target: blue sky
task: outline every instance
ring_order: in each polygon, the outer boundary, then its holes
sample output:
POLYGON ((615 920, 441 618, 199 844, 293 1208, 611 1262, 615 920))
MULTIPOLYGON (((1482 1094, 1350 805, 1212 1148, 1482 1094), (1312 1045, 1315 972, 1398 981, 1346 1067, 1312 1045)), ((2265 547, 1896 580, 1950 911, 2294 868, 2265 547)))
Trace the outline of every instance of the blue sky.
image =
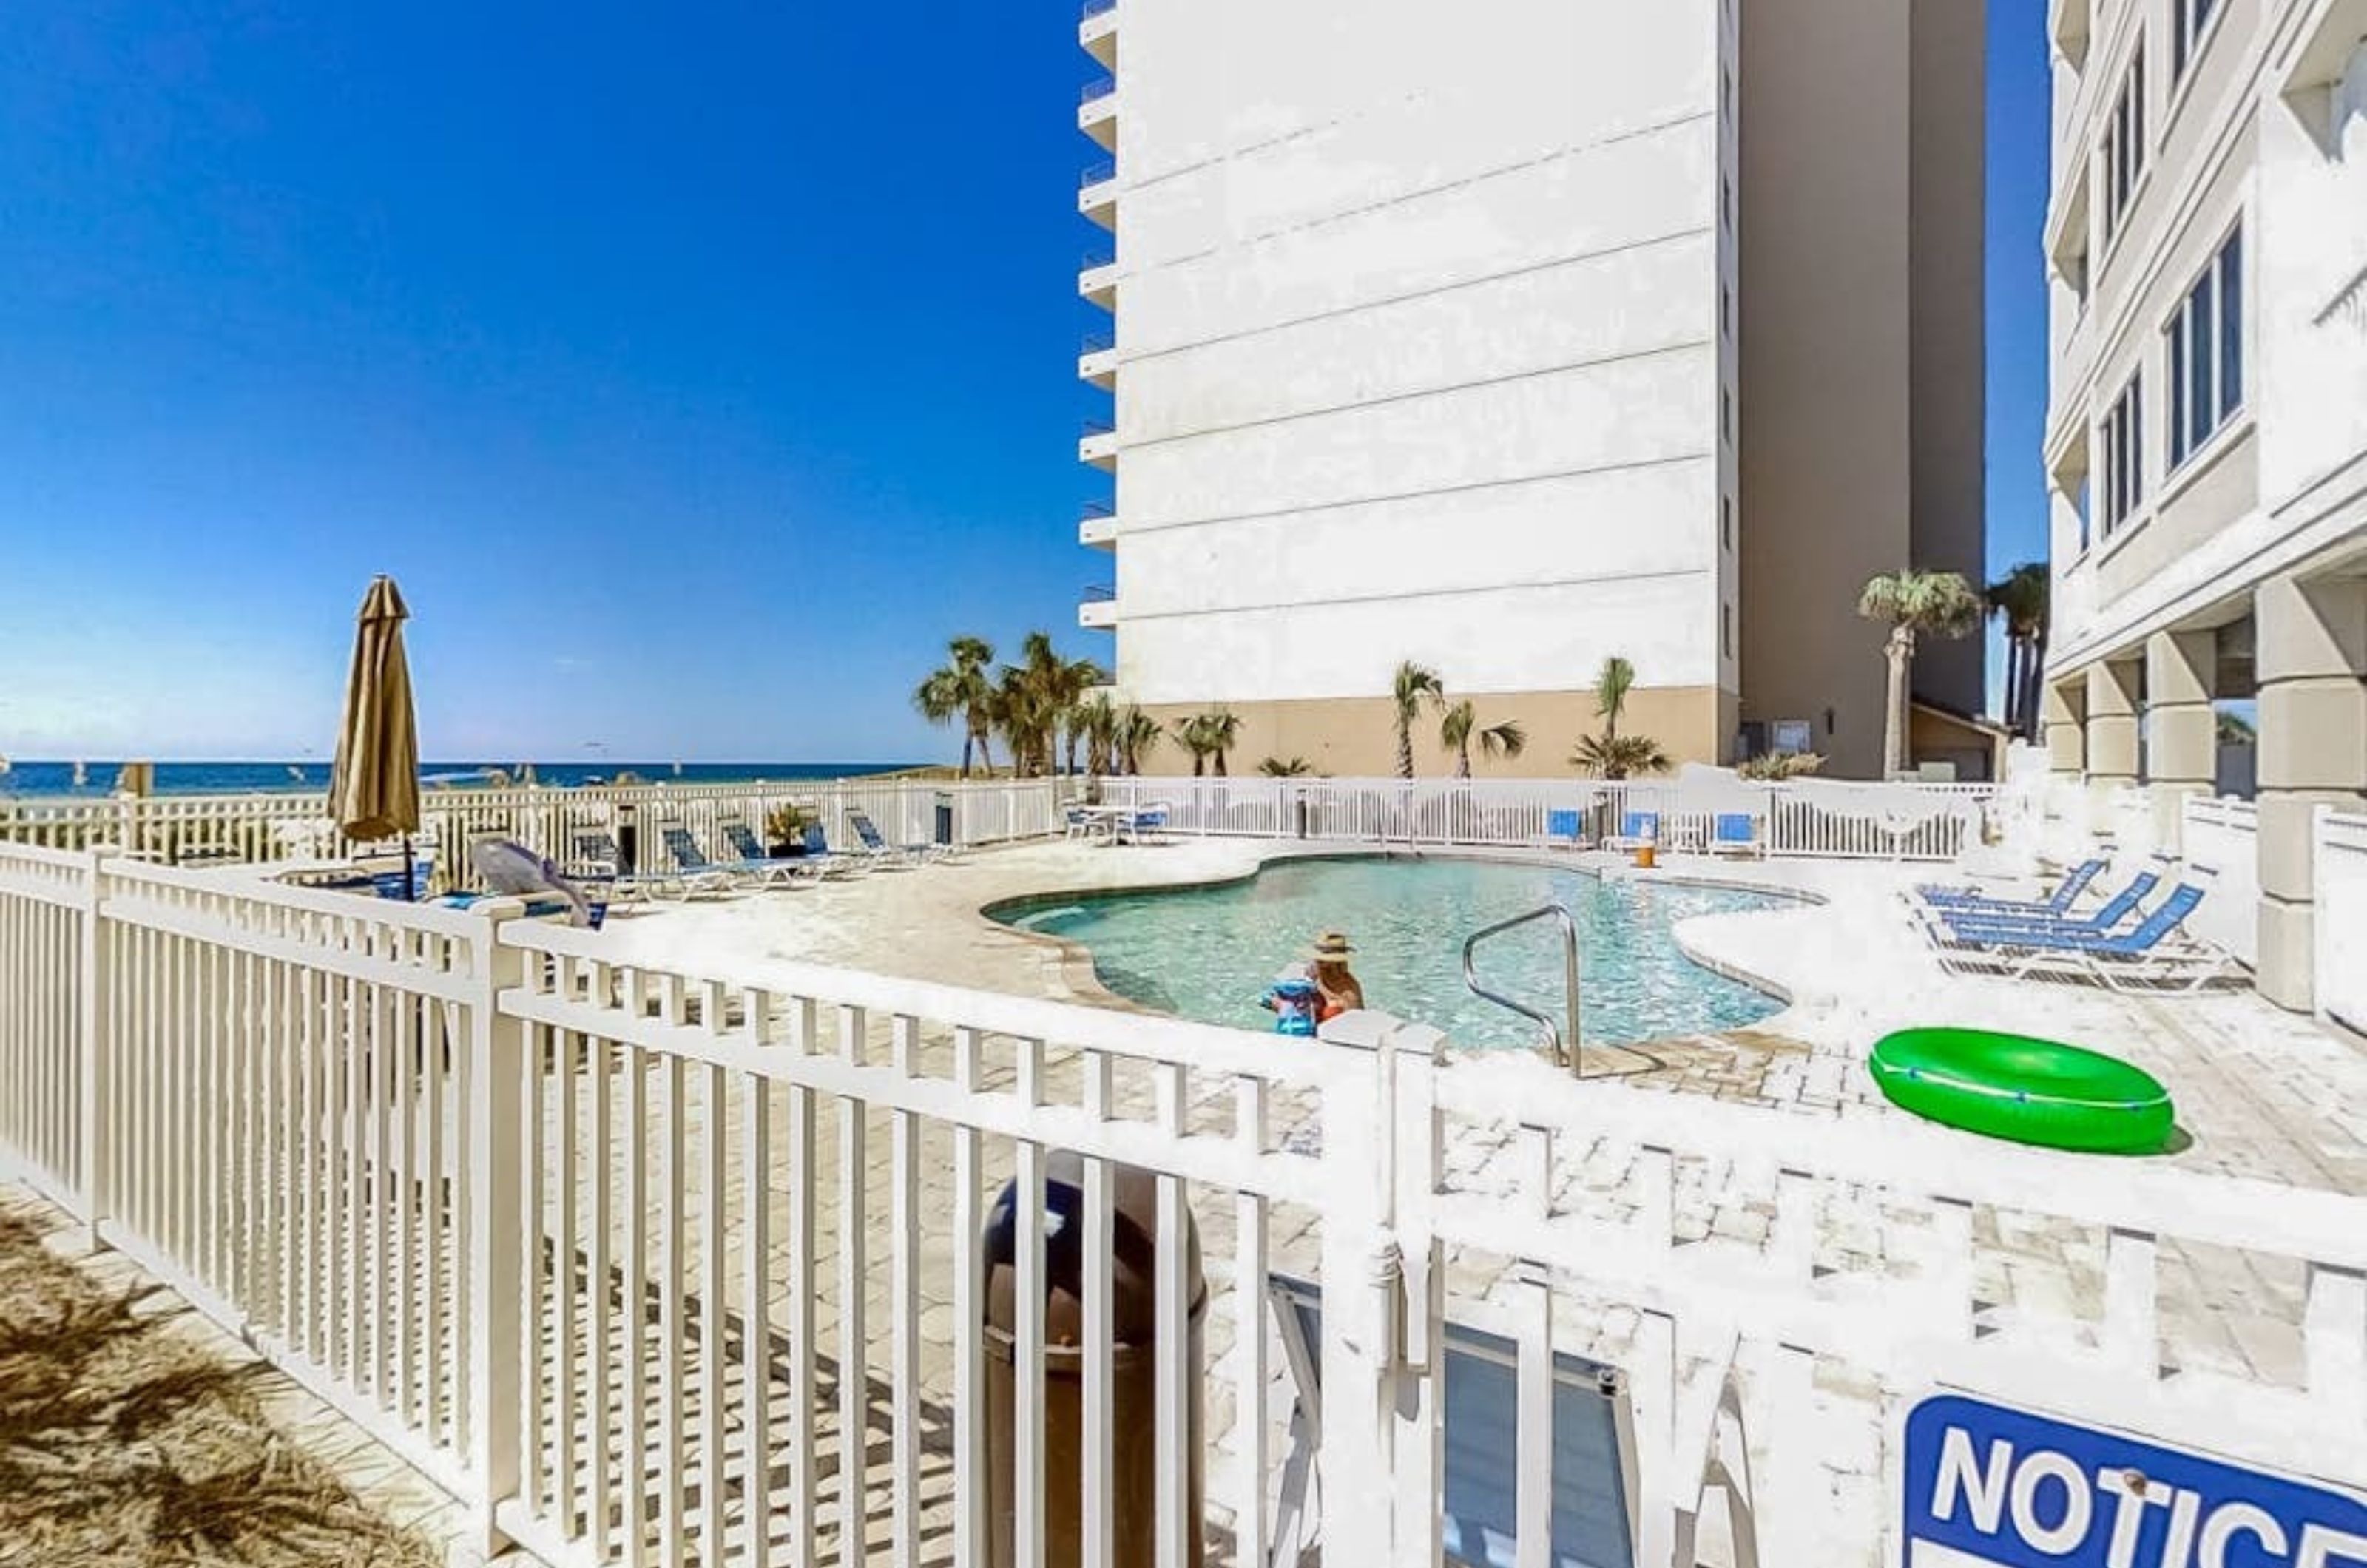
MULTIPOLYGON (((425 750, 438 756, 612 756, 882 760, 950 754, 954 743, 911 715, 906 694, 956 629, 1008 644, 1040 625, 1076 652, 1106 656, 1107 638, 1073 629, 1078 591, 1109 563, 1073 546, 1077 505, 1106 482, 1073 460, 1077 424, 1101 397, 1074 378, 1076 340, 1107 321, 1073 294, 1079 255, 1107 238, 1074 214, 1075 173, 1101 153, 1072 129, 1076 85, 1089 74, 1070 0, 924 6, 925 27, 858 6, 555 5, 350 6, 323 0, 28 0, 0 11, 0 751, 23 756, 278 757, 327 748, 357 599, 373 570, 394 571, 414 610, 411 646, 425 750)), ((1994 560, 2040 552, 2044 297, 2037 260, 2046 124, 2042 0, 1992 0, 1990 508, 1994 560)))

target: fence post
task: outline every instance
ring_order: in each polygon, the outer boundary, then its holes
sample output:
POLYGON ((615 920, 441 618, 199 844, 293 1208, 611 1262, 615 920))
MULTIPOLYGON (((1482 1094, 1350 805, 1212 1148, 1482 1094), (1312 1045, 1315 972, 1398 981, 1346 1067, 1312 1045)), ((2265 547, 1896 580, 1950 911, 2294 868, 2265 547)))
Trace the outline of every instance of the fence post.
POLYGON ((1387 1020, 1352 1014, 1353 1021, 1327 1035, 1326 1041, 1360 1069, 1323 1088, 1321 1107, 1323 1190, 1320 1266, 1325 1325, 1319 1355, 1324 1410, 1319 1438, 1322 1534, 1325 1562, 1358 1564, 1392 1562, 1393 1510, 1374 1504, 1393 1495, 1392 1412, 1402 1274, 1401 1258, 1387 1223, 1393 1185, 1388 1156, 1396 1143, 1387 1020))
POLYGON ((100 1246, 99 1228, 108 1211, 106 1179, 113 1042, 108 1025, 110 983, 108 972, 109 946, 102 930, 102 887, 106 849, 95 845, 85 852, 79 928, 76 1061, 78 1102, 76 1196, 94 1251, 100 1246))
POLYGON ((496 1509, 517 1492, 522 1381, 531 1371, 521 1366, 522 1307, 529 1282, 524 1270, 528 1240, 522 1205, 522 1151, 533 1145, 522 1128, 523 1074, 527 1065, 525 1024, 500 1010, 501 993, 523 984, 525 953, 504 940, 503 926, 517 910, 495 912, 475 942, 469 1046, 474 1091, 469 1098, 467 1222, 470 1251, 470 1405, 475 1427, 470 1461, 479 1542, 489 1558, 509 1544, 495 1524, 496 1509))

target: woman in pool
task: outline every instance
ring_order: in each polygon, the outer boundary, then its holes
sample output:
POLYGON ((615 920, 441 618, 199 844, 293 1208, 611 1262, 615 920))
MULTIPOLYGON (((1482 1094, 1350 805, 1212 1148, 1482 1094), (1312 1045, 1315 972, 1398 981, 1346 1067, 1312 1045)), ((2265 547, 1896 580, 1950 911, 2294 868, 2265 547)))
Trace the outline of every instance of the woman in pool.
POLYGON ((1354 951, 1344 933, 1329 930, 1318 936, 1308 958, 1321 999, 1320 1019, 1326 1021, 1341 1013, 1363 1009, 1366 1006, 1361 985, 1349 968, 1349 957, 1354 951))

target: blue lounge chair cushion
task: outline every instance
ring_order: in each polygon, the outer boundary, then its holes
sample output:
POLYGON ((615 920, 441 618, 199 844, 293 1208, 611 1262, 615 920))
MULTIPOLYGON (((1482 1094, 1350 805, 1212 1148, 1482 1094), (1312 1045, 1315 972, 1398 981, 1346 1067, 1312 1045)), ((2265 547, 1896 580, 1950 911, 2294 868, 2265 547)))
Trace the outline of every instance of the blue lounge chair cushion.
POLYGON ((1658 839, 1660 814, 1656 811, 1630 811, 1624 814, 1621 837, 1631 840, 1658 839))
POLYGON ((1581 836, 1581 814, 1576 810, 1549 810, 1546 821, 1548 838, 1576 840, 1581 836))
POLYGON ((2148 952, 2184 920, 2203 900, 2203 889, 2192 884, 2181 884, 2136 927, 2126 932, 2094 931, 2070 928, 1957 928, 1958 940, 1973 945, 2054 951, 2098 953, 2126 957, 2148 952))
POLYGON ((1756 821, 1749 813, 1721 813, 1715 818, 1713 836, 1716 843, 1729 845, 1748 845, 1756 843, 1756 821))
POLYGON ((1953 931, 2003 930, 2051 931, 2062 933, 2100 935, 2109 932, 2158 886, 2158 876, 2151 872, 2140 873, 2125 888, 2090 917, 2075 921, 2040 916, 2016 917, 1991 915, 1942 908, 1938 913, 1953 931))
POLYGON ((2059 915, 2067 911, 2082 893, 2106 867, 2102 859, 2090 859, 2080 863, 2066 875, 2052 896, 2044 900, 2005 900, 1988 898, 1969 889, 1929 886, 1920 890, 1927 902, 1951 910, 2045 915, 2059 915))

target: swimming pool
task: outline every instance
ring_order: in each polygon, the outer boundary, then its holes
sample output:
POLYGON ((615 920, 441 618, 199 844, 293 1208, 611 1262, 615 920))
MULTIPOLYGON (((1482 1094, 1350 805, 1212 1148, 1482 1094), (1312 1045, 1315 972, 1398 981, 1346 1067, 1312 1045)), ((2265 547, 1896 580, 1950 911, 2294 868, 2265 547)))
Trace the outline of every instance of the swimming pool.
MULTIPOLYGON (((1693 916, 1764 908, 1784 901, 1771 895, 1644 881, 1605 880, 1560 867, 1466 860, 1364 857, 1280 862, 1246 881, 1211 886, 1004 906, 989 913, 1007 924, 1076 942, 1090 950, 1100 982, 1118 996, 1185 1018, 1260 1030, 1273 1024, 1256 1000, 1284 964, 1298 958, 1319 930, 1344 929, 1357 948, 1354 968, 1370 1007, 1438 1026, 1461 1044, 1535 1044, 1535 1025, 1469 993, 1461 976, 1461 943, 1470 931, 1549 903, 1564 904, 1577 919, 1584 960, 1581 1038, 1588 1043, 1614 1044, 1745 1026, 1779 1010, 1779 999, 1693 964, 1678 950, 1670 927, 1693 916)), ((1483 943, 1478 957, 1481 982, 1558 1018, 1563 1008, 1559 932, 1543 922, 1483 943)))

